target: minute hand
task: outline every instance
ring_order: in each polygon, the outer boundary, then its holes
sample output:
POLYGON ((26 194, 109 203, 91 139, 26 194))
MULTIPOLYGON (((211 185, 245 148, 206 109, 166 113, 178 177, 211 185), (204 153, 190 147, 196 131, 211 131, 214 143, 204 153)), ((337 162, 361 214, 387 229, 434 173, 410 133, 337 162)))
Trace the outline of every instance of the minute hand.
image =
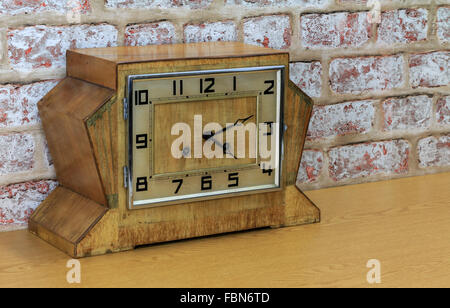
POLYGON ((203 134, 203 138, 207 140, 212 137, 216 136, 226 131, 227 130, 236 126, 239 124, 243 124, 254 116, 255 115, 252 115, 246 118, 241 119, 237 119, 235 123, 224 128, 213 135, 209 134, 203 134))

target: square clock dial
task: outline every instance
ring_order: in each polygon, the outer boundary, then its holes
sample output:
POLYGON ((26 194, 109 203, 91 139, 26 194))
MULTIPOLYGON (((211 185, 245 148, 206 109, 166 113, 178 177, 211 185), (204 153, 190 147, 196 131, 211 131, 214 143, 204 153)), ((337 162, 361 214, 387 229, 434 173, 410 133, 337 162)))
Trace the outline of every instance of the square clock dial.
POLYGON ((272 66, 232 69, 182 72, 146 75, 134 75, 128 77, 128 151, 129 163, 127 170, 130 209, 135 209, 261 192, 273 191, 281 188, 284 81, 284 66, 272 66))

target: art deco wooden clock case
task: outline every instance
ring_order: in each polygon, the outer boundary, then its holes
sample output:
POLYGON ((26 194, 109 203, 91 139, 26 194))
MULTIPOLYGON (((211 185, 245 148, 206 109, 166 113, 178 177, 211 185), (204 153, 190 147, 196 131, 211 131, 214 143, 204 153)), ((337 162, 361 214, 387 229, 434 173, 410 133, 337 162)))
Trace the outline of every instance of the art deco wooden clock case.
POLYGON ((72 50, 67 53, 67 75, 39 104, 39 111, 60 186, 54 190, 32 215, 28 230, 75 258, 133 249, 140 245, 269 226, 277 227, 319 222, 320 211, 295 185, 297 174, 313 103, 310 99, 289 80, 289 53, 231 42, 72 50))

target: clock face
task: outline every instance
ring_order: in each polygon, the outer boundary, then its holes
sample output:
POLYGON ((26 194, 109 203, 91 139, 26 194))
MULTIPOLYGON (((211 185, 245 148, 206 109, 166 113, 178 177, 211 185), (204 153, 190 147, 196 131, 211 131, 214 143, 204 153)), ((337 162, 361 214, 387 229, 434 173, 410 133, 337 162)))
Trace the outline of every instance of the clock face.
POLYGON ((129 208, 134 209, 210 199, 277 190, 281 188, 282 136, 283 129, 284 66, 271 66, 220 70, 198 71, 145 75, 128 76, 128 136, 128 150, 129 162, 126 182, 129 192, 129 208))

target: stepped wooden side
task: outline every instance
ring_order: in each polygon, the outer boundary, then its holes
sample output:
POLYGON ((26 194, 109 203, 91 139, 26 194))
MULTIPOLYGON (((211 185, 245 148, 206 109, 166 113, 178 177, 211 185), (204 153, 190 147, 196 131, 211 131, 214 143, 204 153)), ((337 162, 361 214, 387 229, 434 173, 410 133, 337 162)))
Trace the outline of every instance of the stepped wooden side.
POLYGON ((31 216, 29 222, 29 231, 35 234, 43 239, 71 256, 75 257, 77 245, 101 219, 107 211, 107 208, 91 200, 60 186, 56 188, 31 216))
POLYGON ((98 109, 114 95, 114 91, 80 80, 68 77, 62 81, 38 103, 39 112, 50 152, 52 156, 58 180, 61 185, 89 199, 106 206, 105 192, 85 121, 98 109))

